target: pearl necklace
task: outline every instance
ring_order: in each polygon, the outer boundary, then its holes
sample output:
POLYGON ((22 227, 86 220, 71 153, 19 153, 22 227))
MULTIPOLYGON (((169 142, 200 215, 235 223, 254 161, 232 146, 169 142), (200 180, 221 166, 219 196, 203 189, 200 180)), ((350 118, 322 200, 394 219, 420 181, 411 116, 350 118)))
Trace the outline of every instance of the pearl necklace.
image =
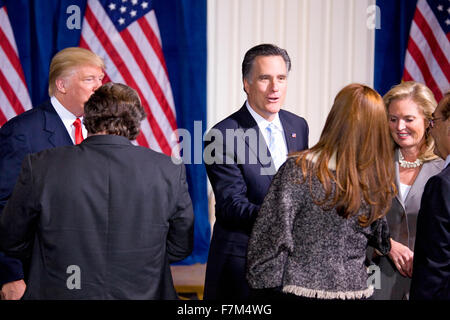
POLYGON ((404 168, 414 168, 419 167, 422 165, 423 161, 418 158, 413 162, 407 161, 404 158, 400 150, 399 153, 399 165, 404 168))

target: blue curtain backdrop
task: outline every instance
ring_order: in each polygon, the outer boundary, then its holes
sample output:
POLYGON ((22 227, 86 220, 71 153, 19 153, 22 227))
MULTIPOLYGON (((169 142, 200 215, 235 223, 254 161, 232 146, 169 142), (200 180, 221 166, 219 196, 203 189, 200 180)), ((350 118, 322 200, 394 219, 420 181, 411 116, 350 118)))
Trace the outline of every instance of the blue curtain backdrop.
MULTIPOLYGON (((206 8, 206 0, 160 0, 153 3, 158 22, 162 40, 164 53, 175 102, 178 128, 187 129, 194 138, 194 121, 201 121, 203 133, 206 129, 206 65, 207 61, 206 32, 207 13, 206 8)), ((67 19, 72 13, 66 13, 67 8, 72 5, 79 6, 82 20, 87 0, 6 0, 5 3, 16 40, 20 58, 33 105, 35 106, 48 99, 48 73, 51 57, 65 47, 78 46, 82 28, 69 30, 66 26, 67 19)), ((210 228, 208 214, 206 170, 202 164, 187 164, 187 177, 195 214, 194 249, 192 255, 184 260, 181 264, 206 263, 210 237, 210 228)))
POLYGON ((403 73, 405 55, 408 43, 410 27, 414 14, 417 0, 377 0, 376 4, 380 9, 381 18, 380 23, 381 28, 376 30, 375 39, 375 55, 374 78, 374 87, 382 96, 393 86, 400 83, 402 79, 403 73))

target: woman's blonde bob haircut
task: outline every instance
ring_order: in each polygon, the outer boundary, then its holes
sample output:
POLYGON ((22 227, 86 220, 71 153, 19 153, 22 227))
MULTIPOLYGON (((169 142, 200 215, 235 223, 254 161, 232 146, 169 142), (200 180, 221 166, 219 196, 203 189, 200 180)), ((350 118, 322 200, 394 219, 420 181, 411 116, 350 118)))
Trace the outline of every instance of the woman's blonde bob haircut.
MULTIPOLYGON (((385 103, 387 112, 388 114, 390 104, 395 100, 411 99, 413 101, 417 104, 425 117, 424 121, 425 131, 424 142, 423 146, 419 152, 419 158, 424 161, 428 161, 438 158, 434 153, 435 142, 429 131, 430 130, 429 123, 432 118, 432 115, 436 108, 437 104, 433 93, 428 87, 421 83, 412 81, 408 81, 399 84, 393 87, 384 95, 383 99, 385 103)), ((392 138, 395 148, 399 148, 399 147, 392 138)))
POLYGON ((48 90, 49 96, 53 96, 56 91, 56 86, 55 81, 59 78, 68 76, 76 67, 89 65, 90 66, 95 66, 105 70, 105 67, 103 59, 94 53, 86 49, 78 47, 70 47, 64 49, 60 51, 52 58, 50 66, 49 75, 49 85, 48 90))
POLYGON ((324 199, 318 199, 310 192, 315 202, 326 210, 336 209, 337 213, 345 218, 355 215, 362 209, 367 212, 359 216, 359 224, 364 227, 385 215, 391 204, 395 192, 394 175, 394 163, 393 152, 384 105, 382 98, 376 91, 364 85, 358 84, 350 84, 344 88, 337 94, 318 143, 310 149, 298 153, 297 164, 301 167, 305 180, 309 177, 310 187, 312 175, 316 175, 326 191, 324 199), (312 155, 317 161, 310 161, 312 155), (362 198, 367 205, 362 206, 362 198), (335 189, 331 182, 335 182, 335 189))

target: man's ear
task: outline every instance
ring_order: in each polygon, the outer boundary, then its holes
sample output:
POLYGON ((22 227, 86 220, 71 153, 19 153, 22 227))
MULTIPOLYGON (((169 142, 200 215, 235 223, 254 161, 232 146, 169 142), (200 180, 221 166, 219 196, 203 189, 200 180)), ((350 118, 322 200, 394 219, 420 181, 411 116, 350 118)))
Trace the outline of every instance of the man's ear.
POLYGON ((67 83, 64 78, 59 78, 55 80, 56 90, 62 93, 66 93, 66 87, 67 83))
POLYGON ((249 84, 247 80, 247 79, 244 78, 243 81, 243 88, 246 94, 248 94, 249 90, 248 91, 249 84))

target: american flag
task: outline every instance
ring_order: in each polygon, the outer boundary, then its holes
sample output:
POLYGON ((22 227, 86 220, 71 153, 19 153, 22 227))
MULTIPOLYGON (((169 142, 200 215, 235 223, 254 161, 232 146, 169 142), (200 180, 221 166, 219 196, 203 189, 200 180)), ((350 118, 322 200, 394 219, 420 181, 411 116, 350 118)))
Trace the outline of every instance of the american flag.
POLYGON ((18 52, 13 32, 11 27, 6 8, 2 0, 0 0, 0 127, 8 120, 17 115, 31 108, 32 106, 21 64, 18 56, 18 52))
POLYGON ((408 81, 412 80, 426 84, 433 92, 438 101, 442 98, 443 94, 450 89, 450 2, 449 0, 418 0, 413 20, 411 25, 408 46, 405 58, 405 63, 403 80, 408 81))
POLYGON ((106 67, 105 80, 127 84, 138 92, 147 114, 147 119, 141 123, 141 133, 136 140, 138 144, 166 154, 171 155, 172 149, 177 148, 176 132, 177 128, 175 107, 167 69, 162 49, 162 44, 156 16, 150 0, 88 0, 82 27, 80 46, 89 49, 104 58, 106 67))

